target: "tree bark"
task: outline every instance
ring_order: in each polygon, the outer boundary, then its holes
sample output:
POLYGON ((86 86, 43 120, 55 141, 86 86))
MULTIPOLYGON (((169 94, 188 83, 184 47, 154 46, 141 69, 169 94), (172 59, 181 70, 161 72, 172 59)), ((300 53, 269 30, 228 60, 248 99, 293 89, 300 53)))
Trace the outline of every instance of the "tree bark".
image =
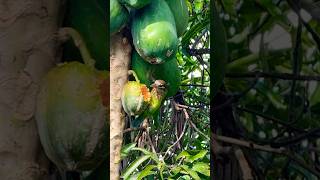
POLYGON ((48 170, 49 162, 44 153, 41 146, 37 131, 36 123, 34 118, 35 102, 40 80, 59 58, 57 54, 58 50, 59 44, 54 37, 58 29, 61 12, 60 11, 62 4, 60 0, 17 0, 13 1, 7 0, 0 0, 0 180, 27 180, 48 179, 48 170))
POLYGON ((121 99, 121 95, 123 87, 128 79, 128 72, 129 64, 131 56, 131 46, 128 39, 119 34, 117 34, 111 37, 110 46, 110 177, 115 180, 120 179, 119 173, 120 161, 120 152, 122 144, 124 126, 125 124, 125 114, 122 108, 121 99))

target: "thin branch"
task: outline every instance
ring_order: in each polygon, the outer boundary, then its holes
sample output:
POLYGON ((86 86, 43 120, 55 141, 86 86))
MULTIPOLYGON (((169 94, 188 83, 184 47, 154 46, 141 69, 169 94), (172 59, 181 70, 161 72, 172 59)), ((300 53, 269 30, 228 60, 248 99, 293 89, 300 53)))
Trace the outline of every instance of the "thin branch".
POLYGON ((254 88, 258 81, 258 76, 256 76, 254 82, 246 89, 242 92, 236 94, 232 94, 230 98, 227 101, 220 105, 212 108, 212 111, 217 111, 224 108, 229 105, 238 101, 238 99, 244 96, 253 88, 254 88))
POLYGON ((316 31, 314 31, 312 27, 306 22, 303 19, 300 14, 300 9, 296 4, 295 2, 292 2, 292 0, 287 0, 287 1, 289 5, 294 11, 302 22, 305 27, 307 30, 309 32, 316 43, 318 47, 318 50, 320 50, 320 38, 316 31))
POLYGON ((187 121, 185 121, 183 130, 181 134, 177 140, 170 146, 168 148, 163 157, 164 160, 166 156, 168 154, 171 149, 172 148, 178 143, 183 136, 185 132, 187 124, 187 121))
POLYGON ((194 84, 182 84, 179 86, 187 86, 200 87, 211 87, 208 85, 194 84))
POLYGON ((263 118, 271 121, 282 125, 287 128, 289 128, 296 131, 301 132, 306 132, 306 131, 295 127, 291 125, 291 124, 277 118, 272 117, 264 114, 260 112, 256 111, 246 108, 237 107, 238 110, 242 111, 259 116, 263 118))
POLYGON ((208 29, 204 29, 200 35, 196 38, 194 43, 193 44, 191 49, 195 49, 196 45, 197 46, 201 39, 206 33, 207 31, 208 33, 208 29))
POLYGON ((150 145, 152 149, 153 153, 157 153, 156 152, 154 145, 150 136, 149 130, 147 128, 146 133, 147 131, 147 137, 150 145))
POLYGON ((200 49, 187 49, 187 51, 191 56, 200 55, 206 54, 210 54, 210 52, 211 52, 209 48, 204 48, 200 49))
POLYGON ((248 148, 254 150, 258 150, 287 156, 298 164, 305 169, 309 171, 315 175, 319 178, 320 178, 320 172, 315 169, 309 165, 303 160, 296 154, 290 153, 287 149, 282 147, 280 148, 273 148, 270 146, 266 145, 264 146, 252 143, 247 141, 241 140, 236 139, 224 136, 217 135, 211 132, 213 139, 227 143, 236 145, 248 148))
POLYGON ((128 128, 123 131, 124 134, 132 131, 141 131, 139 130, 143 131, 147 129, 144 127, 139 127, 137 128, 128 128))
MULTIPOLYGON (((301 56, 301 34, 302 32, 301 19, 299 19, 299 24, 297 29, 295 42, 294 49, 292 55, 293 67, 292 74, 295 76, 299 75, 300 69, 300 65, 299 65, 301 61, 300 54, 301 56)), ((290 92, 290 96, 288 110, 289 108, 288 115, 289 122, 294 122, 298 119, 296 118, 295 117, 295 112, 293 109, 294 104, 295 104, 296 81, 297 80, 293 79, 290 92)))
POLYGON ((252 169, 251 169, 249 164, 242 150, 240 149, 236 149, 234 153, 235 153, 235 155, 238 160, 240 167, 240 168, 242 172, 242 178, 246 180, 249 180, 254 179, 252 173, 252 169))
POLYGON ((258 75, 258 77, 267 78, 277 79, 288 80, 308 81, 320 81, 320 76, 316 76, 300 75, 295 75, 288 73, 274 73, 256 72, 250 72, 246 73, 227 73, 226 76, 228 78, 236 78, 234 79, 243 78, 256 78, 258 75))
POLYGON ((254 144, 254 143, 241 140, 224 136, 217 135, 212 133, 213 140, 214 139, 218 141, 225 142, 227 143, 236 145, 249 148, 250 149, 257 150, 274 153, 279 154, 281 154, 285 152, 287 150, 284 148, 272 148, 271 146, 267 145, 262 145, 254 144))
POLYGON ((203 136, 208 140, 210 141, 210 137, 205 134, 199 130, 196 126, 192 121, 188 119, 188 120, 191 125, 197 132, 203 136))
POLYGON ((305 133, 300 134, 288 139, 280 141, 281 142, 273 142, 270 144, 274 147, 286 146, 301 142, 301 141, 309 138, 313 136, 315 136, 319 137, 320 129, 320 128, 316 128, 314 129, 313 129, 305 133))

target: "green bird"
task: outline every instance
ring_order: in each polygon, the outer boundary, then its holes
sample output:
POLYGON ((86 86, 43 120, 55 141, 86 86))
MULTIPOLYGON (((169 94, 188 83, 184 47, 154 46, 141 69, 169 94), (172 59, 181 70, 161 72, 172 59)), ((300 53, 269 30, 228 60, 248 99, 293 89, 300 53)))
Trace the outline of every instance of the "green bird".
POLYGON ((137 127, 141 124, 144 119, 152 117, 153 114, 159 109, 165 98, 168 91, 167 85, 165 81, 161 80, 155 80, 155 81, 151 86, 152 90, 151 88, 150 96, 151 94, 150 100, 148 106, 144 112, 135 119, 134 119, 132 123, 133 127, 137 127))

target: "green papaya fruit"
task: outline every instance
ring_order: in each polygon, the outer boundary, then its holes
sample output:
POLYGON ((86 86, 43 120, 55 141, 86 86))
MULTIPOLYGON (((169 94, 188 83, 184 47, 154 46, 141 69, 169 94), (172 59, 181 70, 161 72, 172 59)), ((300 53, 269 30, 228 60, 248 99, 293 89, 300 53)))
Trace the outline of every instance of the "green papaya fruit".
POLYGON ((165 81, 168 85, 168 90, 167 97, 170 97, 175 95, 179 89, 181 82, 181 72, 179 68, 176 60, 174 56, 171 60, 170 60, 162 64, 154 65, 144 61, 135 50, 132 55, 131 65, 133 70, 137 75, 141 83, 145 84, 149 86, 156 80, 160 79, 165 81))
POLYGON ((176 23, 177 35, 180 37, 186 30, 188 26, 189 16, 188 8, 187 5, 186 0, 166 0, 174 16, 175 22, 176 23))
MULTIPOLYGON (((129 19, 129 14, 125 7, 121 5, 118 1, 119 0, 110 0, 110 31, 111 35, 117 32, 118 32, 125 26, 129 19)), ((104 40, 106 40, 105 38, 104 40)))
POLYGON ((132 21, 131 30, 134 46, 136 50, 140 55, 145 60, 152 64, 160 64, 171 59, 174 57, 177 49, 178 41, 175 22, 174 17, 167 3, 163 0, 152 0, 152 2, 148 5, 143 8, 138 10, 134 13, 132 21))
POLYGON ((108 131, 107 122, 107 107, 103 104, 102 86, 108 79, 106 71, 98 71, 79 62, 69 62, 58 66, 49 71, 42 82, 41 89, 37 99, 36 117, 41 143, 49 159, 62 169, 72 171, 77 171, 90 170, 94 168, 104 160, 107 156, 107 145, 108 141, 107 136, 108 131))
POLYGON ((121 0, 118 2, 122 3, 127 6, 134 9, 139 9, 147 5, 152 1, 150 0, 121 0))
POLYGON ((49 71, 42 80, 37 98, 35 117, 42 146, 49 159, 58 167, 60 171, 85 171, 94 169, 106 159, 109 140, 107 136, 109 132, 108 124, 109 92, 109 79, 107 71, 102 71, 94 69, 94 62, 82 38, 78 32, 71 28, 62 28, 58 32, 72 38, 78 46, 85 64, 76 61, 60 64, 49 71))
MULTIPOLYGON (((75 29, 80 33, 87 45, 90 52, 92 56, 96 61, 96 68, 100 70, 109 70, 109 59, 107 43, 106 39, 108 34, 107 27, 107 12, 106 8, 102 7, 102 1, 92 0, 68 0, 67 3, 67 7, 65 16, 64 27, 71 27, 75 29)), ((64 46, 64 59, 73 60, 77 59, 81 60, 81 57, 77 49, 76 49, 71 41, 64 46)))

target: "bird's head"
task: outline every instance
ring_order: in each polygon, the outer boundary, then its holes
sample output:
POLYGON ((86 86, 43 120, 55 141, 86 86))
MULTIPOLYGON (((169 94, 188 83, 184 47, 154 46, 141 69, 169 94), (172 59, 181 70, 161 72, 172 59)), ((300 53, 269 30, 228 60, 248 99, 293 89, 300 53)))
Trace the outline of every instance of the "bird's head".
POLYGON ((168 84, 163 80, 155 80, 155 81, 151 86, 152 88, 163 89, 163 90, 167 89, 168 84))
POLYGON ((152 89, 152 92, 156 93, 156 94, 158 97, 159 99, 160 97, 164 98, 168 91, 168 84, 163 80, 155 80, 155 82, 151 85, 152 89))

